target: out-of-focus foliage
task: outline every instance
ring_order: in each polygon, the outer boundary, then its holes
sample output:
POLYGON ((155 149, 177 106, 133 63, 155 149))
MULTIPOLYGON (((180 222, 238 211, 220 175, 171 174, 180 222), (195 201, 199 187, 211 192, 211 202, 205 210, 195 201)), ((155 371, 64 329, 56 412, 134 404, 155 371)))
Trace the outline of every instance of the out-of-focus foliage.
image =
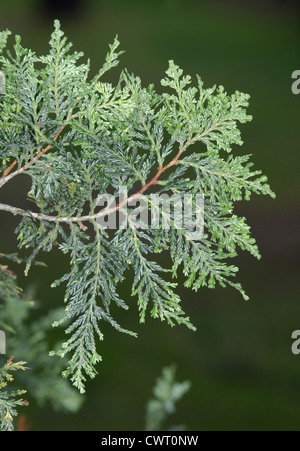
MULTIPOLYGON (((61 376, 61 372, 66 362, 58 358, 50 358, 49 353, 49 341, 51 334, 51 324, 60 312, 54 310, 48 315, 37 320, 32 320, 31 316, 38 307, 38 303, 22 293, 21 289, 16 284, 16 274, 5 265, 0 264, 0 329, 5 333, 10 353, 15 356, 15 360, 24 358, 30 367, 30 371, 25 373, 18 371, 15 378, 9 377, 10 371, 21 370, 25 369, 23 360, 16 363, 9 359, 8 364, 4 363, 0 370, 0 399, 1 409, 0 414, 1 430, 12 430, 14 426, 13 419, 17 414, 17 406, 23 405, 23 400, 18 400, 19 396, 28 391, 30 396, 40 406, 50 403, 54 409, 76 413, 84 400, 75 389, 65 380, 61 376), (22 390, 7 390, 6 386, 7 382, 11 382, 11 386, 20 385, 22 390)), ((22 260, 15 255, 7 255, 1 254, 0 257, 3 262, 12 261, 21 264, 22 260)))
MULTIPOLYGON (((146 407, 146 422, 145 429, 148 431, 164 430, 165 425, 164 424, 167 418, 176 411, 176 404, 190 388, 190 381, 178 382, 176 380, 176 366, 171 365, 163 368, 161 377, 157 379, 155 387, 153 389, 153 393, 154 397, 149 400, 146 407)), ((185 429, 185 426, 182 425, 178 426, 172 426, 170 430, 181 430, 185 429)))
POLYGON ((25 371, 29 368, 25 367, 26 362, 21 361, 17 362, 13 362, 13 356, 11 356, 3 366, 0 366, 0 431, 10 431, 14 430, 14 417, 17 416, 17 407, 22 406, 28 405, 28 402, 21 397, 27 392, 21 389, 13 390, 8 390, 8 384, 14 381, 13 372, 18 371, 25 371))

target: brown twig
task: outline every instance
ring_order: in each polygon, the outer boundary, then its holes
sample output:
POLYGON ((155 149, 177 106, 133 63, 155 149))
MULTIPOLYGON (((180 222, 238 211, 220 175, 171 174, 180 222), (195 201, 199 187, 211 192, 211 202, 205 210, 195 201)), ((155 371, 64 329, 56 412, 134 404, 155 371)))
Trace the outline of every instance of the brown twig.
MULTIPOLYGON (((80 228, 84 230, 83 222, 94 221, 101 217, 106 216, 119 210, 125 205, 138 198, 153 185, 158 184, 159 177, 169 168, 178 164, 178 160, 185 149, 195 141, 191 138, 185 145, 181 147, 179 151, 172 161, 163 167, 159 167, 156 174, 148 183, 144 184, 138 192, 126 198, 120 203, 114 207, 104 209, 97 213, 84 216, 70 217, 61 217, 32 212, 33 211, 25 211, 21 209, 0 203, 0 210, 9 212, 13 214, 21 215, 24 217, 28 217, 43 221, 61 223, 75 223, 79 224, 80 228)), ((41 151, 35 158, 39 158, 41 155, 41 151)), ((19 170, 7 177, 10 177, 20 170, 19 170)), ((34 159, 30 161, 33 165, 34 159)), ((1 187, 1 178, 0 180, 0 189, 1 187)), ((47 151, 47 147, 43 152, 47 151)), ((25 170, 25 166, 21 169, 25 170)))
POLYGON ((7 367, 11 365, 14 358, 14 355, 10 355, 7 361, 6 362, 5 366, 7 367))
POLYGON ((13 160, 15 161, 4 171, 2 177, 0 178, 3 178, 7 176, 11 171, 17 163, 17 160, 13 160))
POLYGON ((12 277, 16 279, 17 277, 17 276, 13 271, 9 270, 7 266, 0 265, 0 270, 1 270, 7 274, 11 275, 12 277))
MULTIPOLYGON (((17 159, 4 171, 2 176, 0 180, 0 188, 12 178, 17 175, 24 172, 26 170, 42 156, 47 152, 53 148, 53 144, 47 146, 37 154, 26 164, 22 167, 15 171, 16 172, 11 173, 12 170, 17 163, 17 159)), ((62 126, 53 139, 54 144, 55 143, 62 132, 65 128, 66 124, 62 126)))
MULTIPOLYGON (((17 422, 17 431, 30 431, 32 427, 31 423, 28 420, 28 419, 26 415, 22 414, 23 415, 19 415, 17 422)), ((23 403, 23 405, 28 405, 28 402, 24 400, 23 403), (25 404, 24 403, 25 401, 25 404)))
POLYGON ((165 166, 163 167, 159 167, 157 172, 156 174, 149 182, 142 186, 142 187, 137 193, 133 195, 128 198, 124 199, 121 203, 116 206, 115 210, 119 210, 125 205, 129 202, 138 198, 146 191, 152 186, 157 184, 158 182, 159 177, 168 169, 173 166, 177 165, 178 160, 180 157, 185 148, 186 147, 182 147, 172 161, 165 166))
MULTIPOLYGON (((53 145, 49 145, 41 151, 35 156, 37 157, 36 159, 40 158, 41 156, 45 154, 45 153, 53 148, 53 145)), ((67 124, 64 124, 57 133, 53 139, 54 144, 55 143, 62 132, 65 129, 66 125, 67 124)))

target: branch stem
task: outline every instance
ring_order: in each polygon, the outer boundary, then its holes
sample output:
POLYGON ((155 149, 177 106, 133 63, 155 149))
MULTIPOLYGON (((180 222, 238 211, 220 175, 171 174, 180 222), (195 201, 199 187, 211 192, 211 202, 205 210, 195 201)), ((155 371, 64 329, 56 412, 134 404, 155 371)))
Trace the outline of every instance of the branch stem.
MULTIPOLYGON (((35 155, 30 161, 20 168, 15 171, 11 173, 12 170, 17 163, 16 159, 4 172, 0 180, 0 188, 17 175, 18 175, 24 172, 28 169, 42 156, 51 149, 53 148, 53 144, 49 145, 35 155)), ((53 143, 55 143, 62 132, 65 128, 66 124, 62 126, 53 139, 53 143)))
MULTIPOLYGON (((138 192, 126 198, 119 204, 110 208, 107 208, 97 213, 83 216, 67 217, 63 217, 55 216, 28 211, 23 210, 23 209, 0 203, 0 210, 9 212, 15 215, 19 215, 43 221, 61 223, 77 223, 82 225, 83 222, 92 221, 96 220, 101 217, 106 216, 119 210, 130 202, 139 198, 152 186, 158 184, 159 177, 166 171, 173 166, 177 165, 180 157, 183 152, 193 141, 191 138, 185 145, 181 147, 176 156, 168 164, 163 167, 159 167, 156 174, 148 183, 144 184, 138 192)), ((23 172, 52 147, 49 145, 35 156, 29 163, 18 170, 7 176, 3 179, 0 179, 0 188, 4 183, 1 184, 1 180, 6 182, 11 178, 20 173, 23 172)), ((56 141, 58 137, 63 130, 65 126, 63 126, 52 141, 56 141)))

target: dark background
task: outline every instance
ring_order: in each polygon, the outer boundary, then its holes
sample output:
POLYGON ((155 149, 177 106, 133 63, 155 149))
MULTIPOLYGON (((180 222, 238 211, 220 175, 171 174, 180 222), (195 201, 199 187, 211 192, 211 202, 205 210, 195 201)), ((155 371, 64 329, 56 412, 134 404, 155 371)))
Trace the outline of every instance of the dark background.
MULTIPOLYGON (((77 50, 83 50, 92 63, 92 71, 102 64, 108 45, 117 33, 126 53, 121 58, 121 65, 111 73, 112 80, 116 79, 122 66, 140 75, 145 85, 153 81, 158 86, 170 59, 174 59, 188 74, 201 74, 206 87, 221 83, 230 94, 237 89, 251 94, 250 112, 255 120, 242 126, 243 148, 234 148, 235 153, 252 153, 255 166, 268 175, 271 186, 277 194, 277 199, 254 196, 250 203, 242 202, 237 206, 239 213, 246 216, 259 245, 263 258, 260 262, 242 252, 235 262, 240 268, 239 279, 252 300, 246 303, 232 288, 202 289, 197 293, 180 287, 184 308, 198 330, 194 333, 180 326, 173 328, 149 318, 144 326, 139 325, 135 299, 129 297, 128 287, 124 286, 122 295, 131 305, 129 312, 114 312, 122 325, 139 333, 138 340, 123 335, 104 325, 105 341, 98 346, 103 358, 97 378, 88 383, 86 400, 79 414, 69 415, 52 411, 48 406, 39 409, 33 400, 25 412, 33 430, 135 430, 144 428, 144 408, 155 380, 164 365, 177 363, 179 380, 190 379, 193 387, 180 403, 171 423, 184 423, 191 430, 300 430, 300 357, 291 353, 291 333, 300 328, 299 271, 299 119, 300 96, 291 94, 292 72, 300 68, 299 23, 299 10, 297 1, 199 1, 193 0, 129 1, 107 0, 91 1, 33 1, 1 0, 0 5, 0 29, 7 28, 23 37, 23 44, 39 52, 46 52, 54 18, 60 18, 63 29, 77 50)), ((49 268, 36 270, 33 276, 44 312, 63 303, 63 291, 50 289, 50 283, 64 271, 66 262, 59 252, 43 257, 49 268)), ((17 244, 12 228, 19 221, 5 213, 0 214, 0 244, 3 251, 14 252, 17 244)), ((28 181, 21 179, 3 189, 0 199, 17 206, 22 206, 28 181)), ((20 275, 20 283, 25 287, 31 283, 20 275)))

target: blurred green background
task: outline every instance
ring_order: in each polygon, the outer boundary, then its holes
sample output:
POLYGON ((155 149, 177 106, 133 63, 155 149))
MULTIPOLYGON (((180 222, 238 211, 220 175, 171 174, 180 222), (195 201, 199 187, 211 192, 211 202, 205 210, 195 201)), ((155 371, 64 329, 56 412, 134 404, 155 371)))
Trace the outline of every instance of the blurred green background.
MULTIPOLYGON (((176 362, 179 380, 189 379, 193 387, 180 403, 171 423, 184 423, 191 430, 300 430, 300 357, 291 353, 291 333, 300 328, 299 267, 299 162, 299 119, 300 95, 292 95, 292 71, 300 69, 299 14, 298 2, 274 0, 230 1, 154 0, 148 1, 94 0, 75 1, 1 0, 0 5, 0 29, 7 28, 23 37, 23 44, 39 52, 46 52, 54 18, 60 18, 63 29, 77 50, 83 50, 87 58, 91 58, 93 72, 102 64, 108 46, 117 33, 125 53, 121 58, 121 64, 110 76, 116 80, 121 66, 140 75, 145 85, 154 81, 157 87, 171 58, 188 73, 201 75, 206 87, 221 83, 230 94, 237 89, 251 94, 250 112, 255 120, 241 128, 245 146, 233 149, 237 153, 252 153, 255 166, 268 175, 271 186, 277 194, 276 200, 254 196, 250 203, 242 202, 236 207, 239 213, 246 216, 259 245, 263 258, 259 262, 242 252, 235 262, 240 268, 239 279, 252 300, 247 303, 232 289, 201 290, 197 293, 180 287, 184 308, 197 328, 195 334, 181 326, 173 328, 149 318, 145 326, 138 325, 138 314, 135 300, 129 297, 128 287, 124 286, 122 295, 131 305, 129 312, 114 312, 122 325, 139 333, 138 340, 122 335, 104 324, 105 341, 98 346, 103 358, 97 378, 88 383, 85 403, 77 415, 69 415, 53 411, 47 406, 39 408, 32 399, 25 413, 32 430, 138 430, 144 427, 144 408, 155 380, 164 365, 176 362)), ((63 303, 63 291, 49 288, 51 282, 64 272, 66 261, 58 252, 43 256, 49 267, 37 269, 31 276, 35 281, 43 313, 63 303)), ((0 249, 9 253, 16 251, 16 239, 12 230, 19 220, 1 212, 0 219, 0 249)), ((22 179, 2 190, 0 200, 21 207, 29 181, 22 179)), ((19 283, 25 288, 31 283, 20 274, 19 283)))

